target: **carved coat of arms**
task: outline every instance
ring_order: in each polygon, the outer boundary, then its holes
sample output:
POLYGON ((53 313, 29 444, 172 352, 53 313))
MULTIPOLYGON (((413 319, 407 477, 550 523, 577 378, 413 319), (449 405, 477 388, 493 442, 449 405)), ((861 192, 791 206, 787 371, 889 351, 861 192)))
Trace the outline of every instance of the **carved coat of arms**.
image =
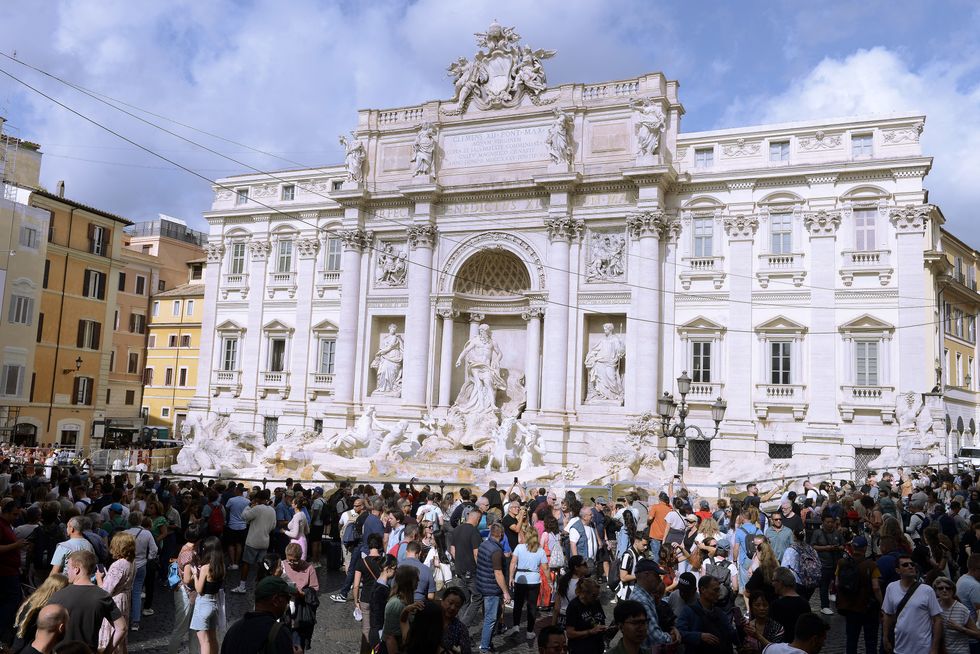
POLYGON ((461 57, 448 67, 448 75, 454 79, 455 93, 454 97, 455 107, 444 110, 447 115, 462 114, 471 103, 484 110, 517 106, 527 94, 535 105, 551 103, 541 97, 547 87, 546 76, 541 61, 554 56, 555 50, 533 50, 528 46, 520 44, 520 36, 513 27, 504 27, 494 21, 485 33, 476 33, 477 43, 481 48, 471 60, 461 57))

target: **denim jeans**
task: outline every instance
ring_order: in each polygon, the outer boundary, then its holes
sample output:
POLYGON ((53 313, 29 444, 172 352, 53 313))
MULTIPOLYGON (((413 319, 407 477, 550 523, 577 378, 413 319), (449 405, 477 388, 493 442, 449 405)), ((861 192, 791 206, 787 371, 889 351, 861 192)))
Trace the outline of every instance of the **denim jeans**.
POLYGON ((195 634, 189 634, 189 627, 194 605, 190 602, 189 593, 182 583, 173 593, 174 598, 175 612, 173 631, 169 637, 168 654, 177 654, 181 644, 187 640, 189 654, 198 654, 200 647, 199 641, 195 634))
POLYGON ((819 591, 821 608, 830 608, 829 590, 834 578, 835 568, 825 568, 821 569, 821 577, 819 587, 819 591))
POLYGON ((146 577, 147 568, 145 565, 142 567, 137 567, 132 589, 131 600, 130 624, 140 624, 142 604, 142 599, 141 595, 146 577))
POLYGON ((346 598, 352 590, 355 572, 356 564, 361 557, 361 546, 359 546, 352 551, 350 560, 344 585, 339 592, 339 594, 346 598))
POLYGON ((464 625, 471 627, 475 625, 479 614, 479 610, 482 606, 483 597, 477 587, 476 575, 474 573, 461 578, 462 585, 466 592, 467 599, 467 603, 463 608, 460 614, 459 618, 464 625))
POLYGON ((652 539, 649 542, 649 548, 650 556, 652 560, 659 563, 659 556, 662 542, 660 540, 652 539))
POLYGON ((481 652, 489 651, 493 634, 497 621, 497 615, 502 601, 502 597, 497 595, 483 597, 484 619, 480 647, 481 652))

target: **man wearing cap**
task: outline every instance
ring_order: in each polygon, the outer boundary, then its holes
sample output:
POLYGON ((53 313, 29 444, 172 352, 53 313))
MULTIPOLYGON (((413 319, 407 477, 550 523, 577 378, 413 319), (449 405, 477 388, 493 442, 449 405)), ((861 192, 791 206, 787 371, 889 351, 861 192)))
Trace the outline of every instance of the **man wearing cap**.
POLYGON ((686 606, 691 606, 698 601, 697 586, 697 579, 691 571, 680 574, 677 581, 677 587, 667 597, 667 602, 673 611, 675 615, 679 615, 686 606))
POLYGON ((710 509, 710 503, 706 500, 702 499, 699 503, 699 509, 693 514, 700 518, 702 522, 705 520, 713 517, 713 514, 710 509))
POLYGON ((635 566, 636 584, 629 598, 638 602, 644 607, 648 618, 647 629, 648 633, 644 646, 648 648, 665 644, 678 642, 680 638, 679 632, 675 628, 669 633, 664 632, 659 626, 656 595, 663 585, 661 577, 665 573, 656 562, 650 559, 640 559, 635 566))
POLYGON ((278 576, 269 576, 262 579, 255 587, 255 610, 247 613, 229 627, 221 646, 220 654, 249 654, 255 652, 282 654, 293 654, 292 633, 287 625, 279 621, 284 614, 294 593, 284 579, 278 576))
POLYGON ((103 523, 103 527, 106 531, 110 541, 113 534, 119 531, 125 531, 128 527, 128 521, 123 513, 124 507, 119 502, 115 502, 108 505, 109 520, 103 523))
POLYGON ((875 561, 866 557, 868 542, 864 536, 859 535, 852 540, 846 550, 846 554, 838 563, 836 570, 837 595, 836 600, 838 612, 844 615, 846 628, 846 650, 849 654, 857 652, 858 640, 863 629, 866 651, 874 651, 877 642, 879 615, 882 598, 882 593, 879 584, 880 572, 875 561))

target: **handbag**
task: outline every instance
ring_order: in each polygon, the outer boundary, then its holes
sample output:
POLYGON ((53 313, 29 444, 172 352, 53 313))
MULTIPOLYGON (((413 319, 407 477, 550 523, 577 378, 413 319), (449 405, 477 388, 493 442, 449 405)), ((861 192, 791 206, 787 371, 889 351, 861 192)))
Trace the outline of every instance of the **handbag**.
POLYGON ((182 580, 179 567, 176 558, 170 562, 168 572, 167 581, 168 585, 172 590, 177 588, 181 584, 182 580))
MULTIPOLYGON (((548 564, 550 569, 562 569, 566 564, 564 550, 560 545, 556 547, 552 546, 548 564)), ((553 538, 553 534, 548 534, 549 541, 553 538)))

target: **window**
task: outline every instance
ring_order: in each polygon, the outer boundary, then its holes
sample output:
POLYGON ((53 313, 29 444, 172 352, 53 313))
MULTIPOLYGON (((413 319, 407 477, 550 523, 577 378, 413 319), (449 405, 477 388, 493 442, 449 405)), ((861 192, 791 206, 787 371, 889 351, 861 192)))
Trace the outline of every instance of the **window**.
POLYGON ((788 341, 774 341, 770 343, 770 384, 791 384, 791 351, 792 343, 788 341))
POLYGON ((165 368, 165 372, 164 385, 167 386, 172 386, 174 379, 174 369, 170 367, 165 368))
POLYGON ((181 312, 181 301, 177 300, 178 301, 173 301, 172 306, 172 316, 180 316, 181 312))
POLYGON ((952 308, 951 304, 944 302, 943 309, 943 313, 945 325, 945 329, 946 333, 952 333, 952 308))
POLYGON ((89 252, 96 255, 105 256, 108 250, 108 242, 109 230, 101 226, 89 224, 89 239, 90 243, 89 252))
POLYGON ((117 308, 114 312, 113 325, 114 332, 119 330, 119 310, 117 308))
POLYGON ((105 299, 105 287, 106 275, 102 272, 85 269, 83 276, 83 285, 82 294, 84 297, 95 298, 101 300, 105 299))
POLYGON ((42 288, 48 288, 49 283, 50 265, 50 260, 45 260, 43 275, 42 284, 42 288))
POLYGON ((966 371, 965 386, 972 389, 973 372, 974 368, 974 357, 970 356, 968 359, 968 365, 966 371))
POLYGON ((161 279, 159 281, 158 279, 157 290, 158 292, 162 292, 166 290, 166 281, 161 279))
POLYGON ((943 353, 943 361, 944 365, 943 376, 943 382, 949 384, 950 362, 950 354, 948 348, 944 348, 943 353))
POLYGON ((334 363, 336 347, 336 343, 335 339, 320 339, 319 374, 334 374, 334 363))
POLYGON ((282 372, 285 368, 286 338, 271 338, 269 344, 269 366, 268 370, 275 372, 282 372))
POLYGON ((276 439, 278 427, 278 417, 265 417, 264 422, 264 431, 265 443, 268 445, 273 443, 276 439))
POLYGON ((129 331, 132 333, 145 334, 145 318, 144 314, 132 313, 130 315, 130 326, 129 331))
POLYGON ((792 444, 772 443, 768 443, 768 455, 770 459, 793 459, 793 448, 792 444))
POLYGON ((156 345, 156 335, 151 333, 148 337, 147 343, 147 347, 150 348, 154 348, 156 345))
POLYGON ((127 370, 128 374, 138 374, 139 361, 140 353, 130 353, 128 359, 128 368, 127 370))
POLYGON ((711 445, 710 441, 702 440, 688 440, 689 452, 689 467, 695 468, 709 468, 711 464, 711 445))
POLYGON ((956 386, 963 387, 963 379, 962 356, 958 351, 955 355, 955 362, 956 386))
POLYGON ((78 321, 77 347, 96 350, 100 349, 101 324, 97 322, 83 319, 78 321))
POLYGON ((74 447, 77 443, 79 431, 78 429, 63 429, 60 433, 60 445, 67 447, 74 447))
POLYGON ((187 300, 185 308, 185 315, 189 317, 193 315, 194 311, 194 304, 195 304, 194 300, 187 300))
POLYGON ((126 390, 125 395, 125 405, 131 406, 135 404, 135 390, 126 390))
POLYGON ((136 276, 135 281, 135 288, 134 292, 138 295, 144 295, 145 291, 146 279, 142 276, 136 276))
POLYGON ((291 272, 292 268, 292 240, 280 240, 278 244, 277 264, 276 271, 280 273, 284 273, 291 272))
POLYGON ((230 261, 230 274, 244 274, 246 246, 245 243, 234 243, 231 248, 230 261))
POLYGON ((173 348, 178 346, 178 334, 170 334, 168 338, 168 347, 173 348))
POLYGON ((873 154, 873 134, 854 134, 851 136, 852 158, 871 157, 873 154))
POLYGON ((294 200, 295 196, 295 185, 290 184, 288 185, 283 185, 281 192, 281 199, 284 201, 290 201, 294 200))
POLYGON ((313 432, 317 434, 322 433, 323 427, 323 419, 313 419, 313 432))
POLYGON ((161 410, 161 417, 165 418, 169 417, 170 413, 170 408, 168 407, 162 407, 161 410))
POLYGON ((340 190, 342 189, 343 181, 341 180, 333 180, 331 184, 331 190, 335 191, 340 190))
POLYGON ((74 385, 72 397, 72 404, 79 405, 91 405, 94 386, 94 379, 77 375, 74 379, 74 385))
POLYGON ((325 270, 330 271, 339 271, 341 267, 342 251, 341 242, 339 238, 327 238, 327 249, 325 261, 325 270))
POLYGON ((977 290, 976 279, 976 270, 972 262, 967 268, 967 286, 973 290, 977 290))
POLYGON ((11 295, 9 306, 8 318, 8 322, 12 324, 32 325, 33 307, 34 300, 28 297, 17 295, 11 295))
POLYGON ((10 396, 21 396, 25 370, 25 366, 15 365, 3 365, 3 395, 10 396))
POLYGON ((790 145, 789 141, 779 141, 777 142, 771 142, 769 146, 769 158, 770 162, 788 162, 790 153, 790 145))
POLYGON ((712 256, 713 218, 697 218, 693 220, 694 257, 708 257, 712 256))
POLYGON ((125 292, 126 288, 126 272, 118 272, 118 284, 117 289, 121 292, 125 292))
POLYGON ((225 338, 223 343, 222 354, 222 370, 227 371, 232 371, 237 370, 238 366, 237 358, 238 342, 238 338, 225 338))
POLYGON ((876 236, 876 221, 877 211, 874 209, 858 209, 853 212, 855 223, 855 249, 861 251, 871 251, 877 249, 876 236))
POLYGON ((963 269, 963 261, 962 257, 957 256, 954 260, 955 279, 961 283, 965 283, 965 277, 963 269))
POLYGON ((179 369, 178 376, 178 386, 183 387, 187 386, 188 373, 188 369, 183 367, 179 369))
POLYGON ((772 254, 788 254, 792 252, 792 214, 775 214, 770 217, 771 251, 772 254))
POLYGON ((203 277, 203 268, 202 264, 192 264, 191 269, 191 280, 201 280, 203 277))
POLYGON ((41 344, 43 335, 44 313, 39 313, 38 317, 38 321, 36 333, 36 342, 41 344))
POLYGON ((159 316, 160 306, 160 302, 158 301, 154 301, 152 307, 152 316, 155 317, 159 316))
POLYGON ((110 353, 109 368, 109 372, 114 372, 115 368, 115 358, 116 352, 113 348, 110 353))
POLYGON ((39 244, 39 233, 37 229, 33 227, 24 225, 20 229, 19 242, 22 247, 33 249, 37 249, 39 244))
POLYGON ((967 317, 967 339, 972 343, 976 342, 976 315, 971 315, 967 317))
POLYGON ((879 341, 857 341, 855 344, 855 384, 858 386, 877 386, 879 383, 878 364, 879 358, 879 341))
POLYGON ((704 169, 713 167, 713 162, 714 148, 697 148, 695 151, 695 168, 699 168, 704 169))
POLYGON ((692 341, 692 381, 700 383, 711 383, 711 341, 692 341))
POLYGON ((143 378, 143 384, 146 386, 153 386, 153 376, 154 370, 151 366, 144 369, 143 378))
POLYGON ((248 188, 242 188, 236 190, 236 205, 242 205, 247 203, 249 198, 249 192, 248 188))
POLYGON ((184 335, 181 335, 180 340, 180 347, 191 347, 191 337, 188 333, 184 335))
POLYGON ((963 336, 963 320, 964 316, 963 311, 958 309, 954 311, 955 321, 955 335, 960 338, 964 337, 963 336))
POLYGON ((105 399, 105 404, 108 404, 107 405, 111 403, 111 388, 107 388, 106 390, 105 399))

